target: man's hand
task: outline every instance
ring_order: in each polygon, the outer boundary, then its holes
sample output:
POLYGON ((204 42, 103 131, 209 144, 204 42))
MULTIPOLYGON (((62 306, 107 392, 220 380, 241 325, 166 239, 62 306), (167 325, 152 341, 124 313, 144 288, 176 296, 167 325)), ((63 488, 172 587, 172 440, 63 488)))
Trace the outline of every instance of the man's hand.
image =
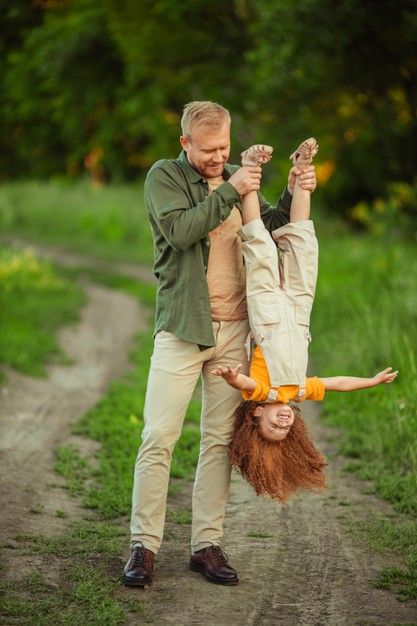
POLYGON ((243 196, 252 191, 257 191, 260 189, 261 173, 261 166, 246 166, 238 169, 228 180, 240 195, 243 196))
POLYGON ((375 386, 381 384, 388 384, 392 382, 397 377, 398 371, 392 371, 392 367, 389 367, 376 374, 373 378, 374 382, 375 382, 375 386))
POLYGON ((317 183, 315 169, 314 165, 310 165, 302 172, 297 166, 293 166, 290 170, 288 178, 288 191, 293 196, 296 179, 298 175, 301 188, 312 192, 316 189, 317 183))

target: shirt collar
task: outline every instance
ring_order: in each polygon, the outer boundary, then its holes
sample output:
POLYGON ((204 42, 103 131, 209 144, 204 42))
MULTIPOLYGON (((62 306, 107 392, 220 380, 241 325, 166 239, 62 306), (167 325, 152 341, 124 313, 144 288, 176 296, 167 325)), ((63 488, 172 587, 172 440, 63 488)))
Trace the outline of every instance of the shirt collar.
MULTIPOLYGON (((179 163, 186 173, 188 178, 190 182, 195 183, 206 180, 200 173, 191 166, 187 158, 185 151, 182 151, 178 158, 179 163)), ((233 173, 230 165, 226 162, 223 174, 224 179, 228 180, 233 173)))

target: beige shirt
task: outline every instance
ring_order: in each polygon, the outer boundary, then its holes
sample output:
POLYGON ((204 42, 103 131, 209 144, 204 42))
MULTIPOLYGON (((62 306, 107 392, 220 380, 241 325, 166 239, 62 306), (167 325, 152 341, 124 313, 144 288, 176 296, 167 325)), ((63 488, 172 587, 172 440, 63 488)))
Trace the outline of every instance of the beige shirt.
MULTIPOLYGON (((229 217, 221 224, 209 233, 210 245, 210 252, 207 273, 207 280, 210 300, 212 319, 216 321, 234 321, 248 318, 246 300, 246 277, 241 246, 241 241, 238 231, 243 226, 240 211, 234 206, 229 217)), ((209 191, 213 191, 222 181, 216 184, 209 181, 209 191)))

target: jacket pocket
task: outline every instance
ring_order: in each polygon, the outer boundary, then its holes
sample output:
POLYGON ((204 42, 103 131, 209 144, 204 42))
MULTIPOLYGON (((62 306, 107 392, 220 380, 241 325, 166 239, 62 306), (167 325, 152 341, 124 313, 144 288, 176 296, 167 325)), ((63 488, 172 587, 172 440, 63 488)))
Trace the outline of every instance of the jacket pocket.
POLYGON ((297 324, 304 327, 305 334, 305 338, 309 341, 311 341, 311 336, 309 330, 311 310, 312 310, 313 300, 310 296, 306 296, 297 296, 296 302, 295 319, 297 324))
POLYGON ((279 295, 272 293, 267 293, 258 298, 255 295, 248 300, 248 306, 252 333, 257 344, 261 344, 266 339, 271 338, 272 331, 281 320, 281 301, 279 295))
POLYGON ((310 318, 313 302, 313 297, 306 295, 297 296, 296 301, 296 322, 302 325, 309 326, 310 322, 310 318))
POLYGON ((252 296, 248 301, 248 307, 252 324, 269 324, 279 322, 281 319, 281 306, 280 297, 274 293, 263 293, 260 297, 252 296))

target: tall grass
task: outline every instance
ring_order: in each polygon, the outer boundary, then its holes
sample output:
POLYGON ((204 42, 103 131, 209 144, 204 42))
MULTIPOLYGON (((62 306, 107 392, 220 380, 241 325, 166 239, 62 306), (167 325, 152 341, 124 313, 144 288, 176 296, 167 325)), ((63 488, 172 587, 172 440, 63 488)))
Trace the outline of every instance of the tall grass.
POLYGON ((53 358, 63 362, 68 362, 57 342, 55 335, 60 327, 78 319, 79 310, 85 299, 82 290, 66 279, 47 263, 38 259, 30 251, 16 252, 0 246, 0 365, 7 365, 32 376, 41 376, 45 374, 45 366, 53 358))
POLYGON ((0 231, 7 236, 18 236, 32 240, 38 243, 60 245, 76 251, 93 254, 111 260, 115 259, 152 264, 153 255, 150 230, 146 220, 142 199, 142 182, 135 186, 122 184, 95 188, 89 182, 67 183, 63 181, 37 182, 29 182, 7 183, 0 186, 0 231))
POLYGON ((383 241, 372 237, 338 233, 338 237, 320 237, 320 228, 317 236, 321 242, 319 279, 312 324, 313 339, 311 353, 317 374, 324 376, 340 374, 370 376, 388 366, 399 370, 398 379, 391 385, 346 394, 328 393, 325 402, 325 413, 327 421, 343 428, 341 450, 355 461, 352 466, 361 476, 374 480, 377 492, 392 503, 398 511, 416 514, 417 510, 417 376, 415 350, 417 343, 417 255, 414 246, 400 241, 383 241))

